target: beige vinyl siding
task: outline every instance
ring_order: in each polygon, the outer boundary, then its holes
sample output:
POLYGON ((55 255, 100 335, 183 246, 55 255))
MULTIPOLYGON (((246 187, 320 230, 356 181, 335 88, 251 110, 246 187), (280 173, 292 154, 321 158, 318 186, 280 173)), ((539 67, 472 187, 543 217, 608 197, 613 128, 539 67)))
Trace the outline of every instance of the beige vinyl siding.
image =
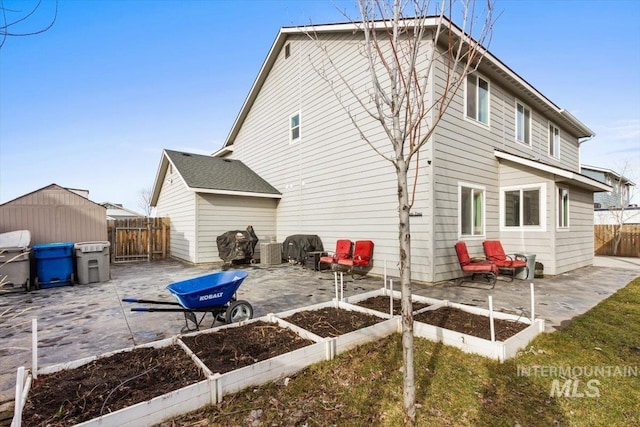
POLYGON ((105 208, 85 198, 58 186, 51 185, 0 206, 0 232, 5 232, 19 230, 29 230, 31 234, 31 245, 38 244, 68 242, 107 241, 107 225, 105 208))
POLYGON ((517 253, 530 254, 536 254, 536 259, 545 265, 545 274, 554 274, 556 260, 556 249, 554 245, 555 231, 555 184, 550 175, 542 172, 537 172, 519 165, 504 161, 499 166, 501 187, 527 186, 541 184, 544 192, 544 198, 541 202, 543 210, 541 219, 544 223, 544 230, 508 229, 501 226, 498 234, 489 236, 487 238, 500 240, 506 253, 511 254, 517 253))
POLYGON ((195 218, 196 212, 195 193, 188 189, 182 178, 171 168, 169 168, 162 184, 156 208, 156 215, 160 217, 170 217, 170 251, 171 257, 194 263, 196 262, 196 241, 195 218))
MULTIPOLYGON (((458 187, 460 182, 481 186, 485 188, 485 236, 497 232, 498 214, 497 184, 498 180, 498 163, 493 153, 494 147, 501 143, 503 123, 505 119, 498 85, 490 78, 490 127, 479 124, 465 118, 464 99, 465 91, 464 84, 459 90, 436 130, 434 142, 435 199, 434 203, 435 249, 434 281, 447 280, 461 276, 458 260, 454 250, 455 241, 460 240, 458 233, 458 187)), ((463 238, 466 243, 471 256, 479 256, 483 253, 482 246, 483 235, 463 238)), ((443 93, 445 72, 439 63, 434 80, 434 90, 436 94, 443 93)))
MULTIPOLYGON (((435 254, 434 281, 448 280, 461 275, 458 261, 453 248, 456 241, 461 239, 465 241, 472 256, 483 256, 482 241, 486 239, 503 239, 504 250, 536 253, 545 263, 545 272, 557 270, 554 244, 555 226, 550 223, 555 217, 555 184, 552 176, 526 168, 519 169, 500 164, 494 155, 494 150, 499 149, 515 155, 540 161, 572 171, 579 171, 579 145, 577 139, 562 128, 561 123, 551 121, 561 129, 561 159, 554 159, 548 156, 548 128, 550 119, 540 108, 540 104, 527 97, 510 92, 490 70, 481 68, 477 74, 490 82, 490 116, 489 127, 466 118, 464 98, 466 89, 463 84, 451 103, 436 132, 434 139, 433 167, 435 172, 434 211, 434 246, 435 254), (503 231, 500 226, 500 187, 544 183, 546 190, 547 209, 546 214, 546 231, 503 231), (485 187, 485 235, 461 238, 458 233, 458 187, 460 182, 485 187), (531 109, 531 146, 515 141, 516 109, 516 99, 531 109)), ((438 64, 433 82, 436 95, 444 92, 445 70, 443 64, 438 64)), ((575 220, 579 225, 581 217, 575 220)))
MULTIPOLYGON (((287 60, 281 52, 246 118, 235 140, 233 157, 241 160, 280 191, 283 197, 277 208, 277 241, 283 241, 289 234, 319 234, 326 249, 332 250, 338 238, 370 239, 375 242, 373 274, 382 274, 385 259, 390 269, 398 263, 398 242, 397 184, 395 171, 390 163, 382 159, 359 136, 349 118, 338 103, 327 85, 313 68, 321 66, 322 57, 314 43, 305 36, 290 37, 291 55, 287 60), (301 137, 299 142, 290 144, 288 134, 288 117, 297 111, 301 112, 301 137), (307 61, 314 57, 314 67, 307 61)), ((431 281, 429 269, 430 212, 427 205, 428 189, 421 175, 421 184, 413 211, 422 213, 423 217, 412 217, 412 239, 414 247, 413 272, 416 280, 431 281)), ((352 36, 327 36, 328 47, 338 65, 355 85, 361 87, 367 83, 368 76, 355 40, 352 36)), ((386 154, 391 154, 391 147, 379 124, 366 122, 365 113, 359 113, 366 132, 386 154)), ((352 111, 359 111, 359 107, 351 100, 352 111)), ((429 170, 425 163, 422 168, 424 173, 429 170)))
MULTIPOLYGON (((567 186, 560 182, 555 188, 556 194, 558 186, 569 190, 569 227, 565 229, 557 229, 557 209, 555 213, 553 226, 556 234, 555 245, 556 250, 555 259, 555 270, 547 272, 545 267, 545 274, 560 274, 571 270, 593 264, 594 231, 593 222, 593 194, 576 187, 567 186)), ((554 192, 554 200, 557 204, 557 197, 554 192)))
POLYGON ((507 91, 499 81, 491 80, 491 96, 492 100, 491 111, 491 131, 494 141, 493 147, 524 157, 539 160, 549 164, 576 172, 580 171, 579 158, 579 148, 578 139, 571 135, 557 123, 535 108, 535 104, 531 105, 524 100, 507 91), (531 146, 515 141, 515 122, 516 100, 528 106, 531 111, 531 146), (548 143, 549 137, 548 129, 551 122, 560 129, 561 145, 559 159, 549 156, 549 147, 548 143))
POLYGON ((264 198, 209 194, 200 193, 196 195, 197 205, 197 220, 198 238, 197 263, 214 262, 221 262, 217 248, 216 237, 228 231, 239 230, 245 231, 248 225, 252 225, 256 234, 261 242, 266 242, 267 236, 276 236, 276 214, 277 200, 264 198))

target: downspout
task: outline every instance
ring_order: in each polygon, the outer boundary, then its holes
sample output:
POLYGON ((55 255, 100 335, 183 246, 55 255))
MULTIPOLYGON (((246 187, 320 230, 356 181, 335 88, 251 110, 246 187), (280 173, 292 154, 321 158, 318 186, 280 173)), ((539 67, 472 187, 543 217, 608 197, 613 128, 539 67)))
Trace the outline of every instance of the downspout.
POLYGON ((194 245, 195 243, 194 251, 195 249, 194 258, 194 264, 198 265, 199 259, 199 214, 200 216, 199 210, 198 193, 194 191, 193 193, 194 197, 194 245))
POLYGON ((582 138, 578 138, 578 165, 581 171, 581 164, 582 166, 581 157, 581 145, 584 143, 589 141, 595 137, 595 135, 590 135, 590 136, 582 138))

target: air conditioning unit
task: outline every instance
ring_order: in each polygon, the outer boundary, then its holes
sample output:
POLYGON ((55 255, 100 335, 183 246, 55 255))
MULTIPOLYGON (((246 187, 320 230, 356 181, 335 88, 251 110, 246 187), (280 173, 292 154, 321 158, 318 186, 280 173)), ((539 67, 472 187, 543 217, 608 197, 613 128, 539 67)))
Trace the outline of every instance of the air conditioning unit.
POLYGON ((261 264, 270 265, 276 265, 282 263, 282 243, 260 243, 260 260, 261 264))

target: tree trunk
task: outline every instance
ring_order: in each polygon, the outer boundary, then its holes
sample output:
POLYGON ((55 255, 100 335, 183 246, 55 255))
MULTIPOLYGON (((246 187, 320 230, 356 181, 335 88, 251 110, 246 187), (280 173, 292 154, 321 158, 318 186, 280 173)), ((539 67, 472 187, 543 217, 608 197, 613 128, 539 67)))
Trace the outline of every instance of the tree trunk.
POLYGON ((403 364, 403 376, 404 380, 403 393, 403 403, 405 423, 409 425, 415 425, 415 397, 416 393, 414 375, 413 315, 411 291, 411 255, 410 224, 407 176, 407 167, 403 159, 398 159, 397 169, 399 213, 399 237, 401 296, 403 364))

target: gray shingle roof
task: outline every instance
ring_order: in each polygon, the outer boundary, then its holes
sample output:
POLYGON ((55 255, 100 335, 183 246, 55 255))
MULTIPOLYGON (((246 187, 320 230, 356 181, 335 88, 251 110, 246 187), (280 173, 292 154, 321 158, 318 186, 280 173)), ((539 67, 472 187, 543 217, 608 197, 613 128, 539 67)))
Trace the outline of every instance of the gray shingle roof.
POLYGON ((257 193, 279 195, 282 194, 243 163, 238 160, 188 153, 170 150, 164 150, 168 157, 190 188, 257 193))

